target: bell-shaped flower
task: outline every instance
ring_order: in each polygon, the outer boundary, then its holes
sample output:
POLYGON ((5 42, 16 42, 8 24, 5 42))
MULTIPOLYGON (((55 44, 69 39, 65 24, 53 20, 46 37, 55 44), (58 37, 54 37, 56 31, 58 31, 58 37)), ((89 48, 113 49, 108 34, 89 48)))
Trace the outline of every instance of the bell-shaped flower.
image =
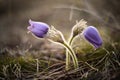
POLYGON ((95 27, 91 26, 88 26, 88 27, 84 29, 83 34, 83 35, 88 42, 92 44, 95 48, 99 48, 102 44, 102 39, 98 31, 95 27))
POLYGON ((27 29, 31 32, 36 36, 39 38, 44 38, 46 35, 49 29, 49 25, 45 24, 47 23, 33 21, 31 20, 29 20, 30 27, 29 25, 27 29))
POLYGON ((41 22, 38 22, 30 20, 29 21, 30 26, 28 26, 28 30, 34 35, 36 36, 34 37, 42 38, 46 38, 51 41, 61 43, 63 44, 64 42, 64 38, 62 33, 58 30, 53 27, 55 26, 51 26, 51 27, 45 23, 41 22))

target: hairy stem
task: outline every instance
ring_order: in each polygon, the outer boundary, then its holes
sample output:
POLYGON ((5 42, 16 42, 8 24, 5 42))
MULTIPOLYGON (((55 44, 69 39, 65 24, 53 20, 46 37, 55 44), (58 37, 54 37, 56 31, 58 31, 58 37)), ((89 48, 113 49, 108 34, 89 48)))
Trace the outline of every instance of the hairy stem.
POLYGON ((69 67, 68 63, 69 65, 68 61, 69 62, 68 60, 70 59, 70 55, 71 55, 73 62, 75 68, 78 68, 78 61, 76 56, 74 52, 70 46, 66 43, 62 44, 65 46, 68 52, 67 54, 66 52, 66 69, 67 71, 69 67))
MULTIPOLYGON (((68 50, 66 50, 66 65, 69 65, 65 67, 67 68, 65 69, 69 69, 70 61, 71 60, 68 50)), ((74 33, 72 33, 68 41, 68 43, 71 47, 73 41, 75 37, 73 34, 74 33)))
MULTIPOLYGON (((70 56, 68 50, 66 50, 66 70, 69 70, 70 66, 69 67, 70 64, 70 60, 71 62, 70 56)), ((74 37, 75 36, 71 35, 68 42, 69 45, 72 45, 72 40, 73 42, 74 37)))

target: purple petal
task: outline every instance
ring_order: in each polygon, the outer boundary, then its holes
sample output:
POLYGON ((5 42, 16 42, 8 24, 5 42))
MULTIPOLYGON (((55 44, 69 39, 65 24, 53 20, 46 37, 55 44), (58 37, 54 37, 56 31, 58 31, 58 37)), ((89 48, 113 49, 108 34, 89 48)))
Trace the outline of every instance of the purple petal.
POLYGON ((49 27, 50 26, 45 23, 41 22, 37 22, 30 20, 29 21, 30 25, 36 28, 37 29, 44 30, 42 31, 47 31, 49 27))
POLYGON ((32 32, 32 33, 38 37, 42 38, 47 34, 49 27, 46 23, 40 22, 34 22, 36 21, 29 20, 30 27, 29 25, 27 29, 32 32))
POLYGON ((46 34, 44 33, 46 32, 40 31, 38 32, 33 32, 34 35, 41 38, 44 38, 46 34))
POLYGON ((98 31, 95 27, 91 26, 88 27, 84 30, 83 34, 86 40, 87 40, 93 45, 94 45, 95 48, 99 48, 102 44, 102 40, 98 31))

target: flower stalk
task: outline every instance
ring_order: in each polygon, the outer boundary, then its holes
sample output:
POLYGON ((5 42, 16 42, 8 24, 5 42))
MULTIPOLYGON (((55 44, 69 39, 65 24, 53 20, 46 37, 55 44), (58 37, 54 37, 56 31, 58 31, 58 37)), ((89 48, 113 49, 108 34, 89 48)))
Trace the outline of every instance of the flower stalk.
MULTIPOLYGON (((75 37, 83 31, 83 29, 87 27, 86 23, 88 23, 84 20, 82 18, 79 22, 77 21, 75 22, 77 23, 73 26, 71 35, 68 41, 68 43, 71 47, 72 45, 72 43, 75 37)), ((66 66, 67 64, 66 69, 69 69, 70 61, 71 60, 68 50, 66 50, 66 66)))
MULTIPOLYGON (((70 51, 66 50, 66 70, 69 70, 70 69, 70 65, 69 67, 71 60, 71 56, 70 58, 69 52, 70 51)), ((74 41, 75 35, 74 37, 72 33, 68 41, 68 43, 71 47, 72 44, 73 39, 74 41)))
POLYGON ((71 58, 69 57, 71 56, 74 66, 74 68, 78 68, 78 61, 76 56, 70 45, 66 43, 68 42, 65 41, 65 39, 62 33, 58 30, 53 27, 55 26, 51 26, 50 31, 49 29, 48 36, 47 37, 49 41, 55 42, 63 45, 69 53, 66 54, 67 55, 68 54, 69 56, 66 56, 66 70, 68 70, 70 65, 69 66, 70 61, 69 63, 70 60, 67 60, 71 58))
POLYGON ((66 70, 70 69, 69 68, 70 58, 70 55, 73 61, 74 67, 75 69, 79 67, 78 64, 78 60, 76 56, 76 55, 71 47, 66 43, 62 44, 64 45, 64 48, 65 46, 68 52, 66 54, 66 70))

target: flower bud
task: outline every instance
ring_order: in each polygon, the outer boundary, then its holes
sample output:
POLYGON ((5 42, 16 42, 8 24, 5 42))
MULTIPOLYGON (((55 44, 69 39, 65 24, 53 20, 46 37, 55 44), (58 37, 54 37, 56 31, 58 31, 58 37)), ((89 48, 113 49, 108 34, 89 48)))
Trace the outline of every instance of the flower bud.
POLYGON ((85 20, 81 19, 78 23, 76 20, 76 25, 74 25, 72 29, 73 37, 74 37, 79 34, 83 31, 83 29, 87 27, 86 23, 87 23, 85 20))
POLYGON ((64 39, 63 34, 58 30, 53 27, 55 26, 51 26, 51 28, 50 28, 48 33, 47 36, 47 37, 50 41, 62 43, 63 44, 65 40, 64 39))
POLYGON ((30 27, 29 25, 27 29, 31 32, 36 36, 39 38, 44 38, 46 35, 48 31, 49 27, 46 23, 33 21, 31 20, 29 20, 30 27))
POLYGON ((85 30, 84 28, 83 35, 88 42, 92 44, 95 48, 99 48, 102 44, 102 39, 98 31, 95 27, 92 26, 88 26, 85 30))

